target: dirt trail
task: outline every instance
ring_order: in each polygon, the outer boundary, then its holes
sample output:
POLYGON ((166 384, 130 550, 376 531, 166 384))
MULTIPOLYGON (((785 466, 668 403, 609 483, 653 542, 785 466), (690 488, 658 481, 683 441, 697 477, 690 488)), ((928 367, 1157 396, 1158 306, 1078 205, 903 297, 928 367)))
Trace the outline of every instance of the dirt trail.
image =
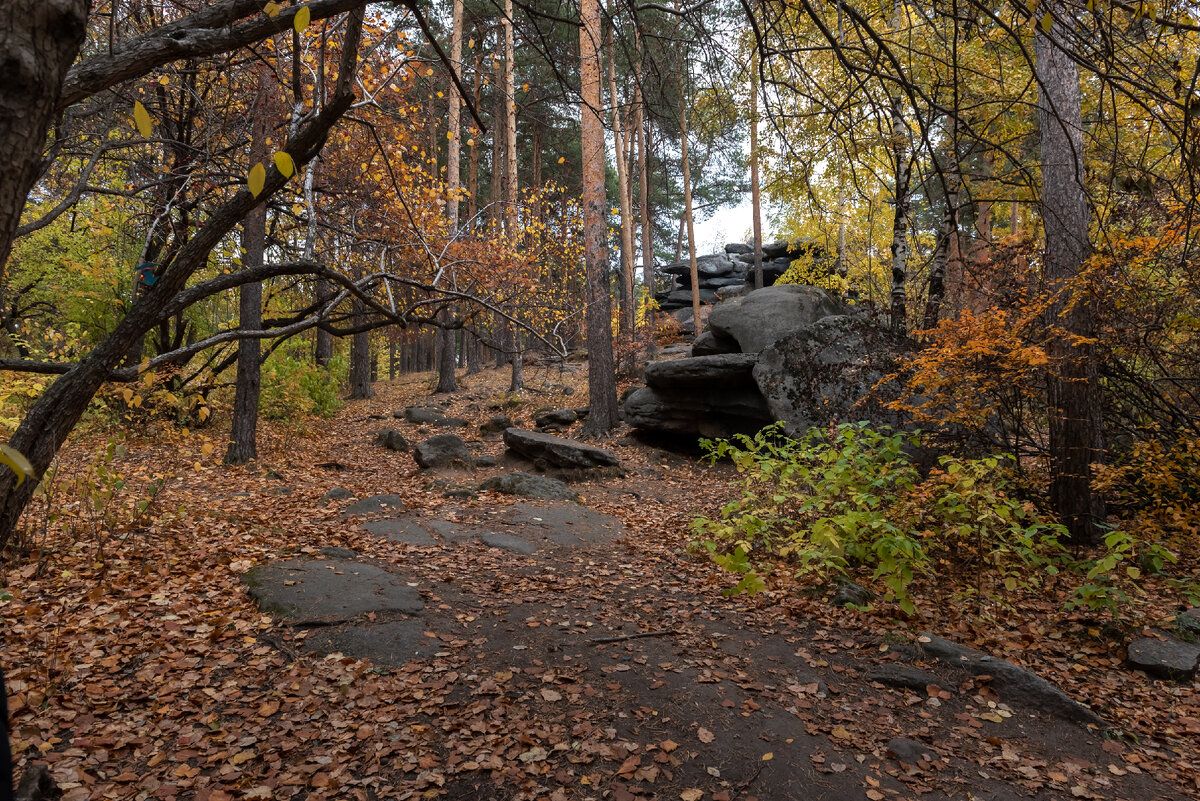
MULTIPOLYGON (((603 443, 621 458, 627 475, 574 484, 582 502, 536 501, 465 490, 492 475, 531 467, 505 454, 501 443, 473 432, 492 412, 487 384, 454 399, 446 410, 472 420, 460 433, 498 465, 468 474, 419 471, 410 456, 372 444, 374 430, 394 426, 413 442, 444 430, 395 420, 391 412, 422 399, 418 382, 383 384, 378 399, 350 406, 315 436, 273 439, 259 469, 238 471, 205 464, 171 484, 168 503, 186 499, 189 511, 110 547, 108 573, 89 572, 89 555, 63 548, 54 575, 26 581, 17 598, 0 608, 13 635, 5 667, 15 663, 17 753, 47 760, 72 801, 90 798, 510 799, 836 799, 1185 798, 1195 755, 1172 738, 1135 745, 1055 718, 994 690, 990 681, 931 661, 908 666, 915 632, 889 632, 875 618, 776 590, 751 599, 722 597, 730 579, 686 551, 685 521, 720 497, 731 472, 618 437, 603 443), (394 497, 349 517, 351 505, 384 493, 394 497), (325 500, 335 486, 352 497, 325 500)), ((157 466, 194 459, 189 449, 146 446, 130 459, 157 466)), ((1176 701, 1190 704, 1189 688, 1175 689, 1176 701)))

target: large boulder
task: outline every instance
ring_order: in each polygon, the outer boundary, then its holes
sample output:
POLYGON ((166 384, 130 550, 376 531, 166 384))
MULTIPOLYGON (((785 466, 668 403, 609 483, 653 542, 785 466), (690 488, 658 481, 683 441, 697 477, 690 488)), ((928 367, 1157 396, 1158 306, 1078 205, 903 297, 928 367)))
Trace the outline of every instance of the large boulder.
MULTIPOLYGON (((692 302, 692 292, 690 288, 688 289, 680 289, 669 292, 666 297, 667 303, 673 305, 677 304, 690 306, 692 302)), ((717 297, 713 290, 701 288, 698 292, 701 304, 713 304, 717 302, 717 297)))
POLYGON ((693 386, 674 391, 643 387, 633 390, 626 399, 623 408, 625 419, 631 425, 640 429, 681 435, 725 438, 737 433, 754 433, 774 420, 760 392, 752 385, 718 385, 701 391, 693 386))
POLYGON ((881 380, 897 370, 899 357, 909 348, 905 340, 861 317, 840 315, 826 317, 787 335, 762 351, 753 370, 754 379, 770 410, 772 420, 782 420, 796 433, 840 422, 868 421, 896 426, 903 424, 903 418, 883 405, 898 396, 898 385, 878 386, 881 380))
POLYGON ((414 459, 421 468, 439 468, 448 467, 473 468, 473 456, 463 440, 454 434, 441 434, 430 438, 417 445, 414 449, 414 459))
MULTIPOLYGON (((696 258, 698 275, 702 277, 718 277, 728 275, 734 271, 735 267, 733 261, 724 253, 703 255, 696 258)), ((690 275, 690 260, 681 260, 667 265, 661 271, 667 274, 674 275, 690 275)))
POLYGON ((751 245, 743 243, 729 243, 724 246, 725 253, 731 256, 740 255, 752 255, 754 251, 751 245))
POLYGON ((723 302, 713 307, 708 319, 709 326, 715 334, 730 338, 738 342, 741 352, 758 353, 786 335, 828 316, 842 314, 846 309, 821 289, 813 286, 788 284, 768 287, 750 292, 743 297, 723 302))
POLYGON ((492 477, 480 484, 478 489, 545 500, 558 500, 579 501, 579 495, 560 480, 550 477, 515 471, 515 472, 492 477))
POLYGON ((753 369, 756 359, 753 354, 727 353, 649 363, 644 372, 644 382, 651 388, 667 391, 686 389, 690 393, 696 388, 712 390, 734 385, 749 386, 753 384, 753 369))
POLYGON ((712 329, 704 332, 693 341, 690 352, 691 356, 702 356, 740 352, 740 348, 736 340, 722 335, 717 335, 712 329))
POLYGON ((535 462, 541 462, 551 466, 572 469, 584 469, 619 466, 619 460, 612 452, 574 440, 543 433, 514 428, 509 428, 504 433, 504 443, 511 450, 535 462))

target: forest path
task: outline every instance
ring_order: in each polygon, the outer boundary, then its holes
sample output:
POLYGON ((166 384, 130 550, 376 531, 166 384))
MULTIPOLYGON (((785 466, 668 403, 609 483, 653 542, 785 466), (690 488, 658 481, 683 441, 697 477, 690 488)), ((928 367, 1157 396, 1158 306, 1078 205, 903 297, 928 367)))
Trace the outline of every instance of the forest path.
MULTIPOLYGON (((878 613, 839 609, 784 582, 752 598, 722 596, 732 579, 687 550, 687 522, 727 500, 732 468, 653 448, 619 435, 600 443, 620 456, 626 475, 575 483, 580 503, 521 499, 472 489, 489 476, 529 467, 476 428, 505 404, 500 371, 489 371, 452 398, 427 396, 427 376, 380 383, 376 399, 347 404, 333 420, 304 426, 264 425, 258 465, 228 469, 200 435, 133 441, 119 467, 134 492, 158 473, 167 481, 144 523, 101 536, 80 528, 43 540, 43 557, 11 569, 0 611, 16 753, 21 762, 47 761, 70 801, 90 799, 516 799, 845 799, 1186 798, 1196 767, 1196 744, 1181 732, 1194 713, 1190 688, 1146 681, 1063 639, 1045 640, 1058 651, 1037 652, 1024 629, 962 639, 1029 644, 1022 661, 1044 667, 1077 698, 1153 728, 1137 745, 1050 717, 979 677, 931 661, 908 665, 919 630, 878 613), (430 404, 471 422, 456 430, 491 467, 441 475, 418 469, 411 455, 374 444, 377 429, 394 427, 412 442, 448 429, 396 420, 405 406, 430 404), (299 613, 296 599, 313 580, 324 605, 299 613), (253 597, 269 584, 281 592, 262 612, 253 597)), ((528 426, 538 405, 578 406, 583 375, 530 370, 526 405, 506 408, 518 425, 528 426)), ((80 442, 64 451, 63 476, 82 475, 101 442, 80 442)), ((945 610, 936 610, 938 631, 956 630, 945 610)))

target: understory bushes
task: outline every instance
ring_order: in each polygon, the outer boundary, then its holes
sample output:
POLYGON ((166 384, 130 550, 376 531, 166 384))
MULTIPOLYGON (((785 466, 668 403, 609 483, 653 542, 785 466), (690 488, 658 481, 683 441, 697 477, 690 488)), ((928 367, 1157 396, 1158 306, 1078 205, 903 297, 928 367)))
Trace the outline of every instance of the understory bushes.
POLYGON ((908 615, 918 612, 909 586, 915 581, 945 577, 978 601, 1006 593, 1034 591, 1065 569, 1078 570, 1086 576, 1073 602, 1095 608, 1114 609, 1129 598, 1126 588, 1147 566, 1160 569, 1175 557, 1162 547, 1140 542, 1121 530, 1108 533, 1106 550, 1091 562, 1078 561, 1064 546, 1066 529, 1019 497, 1012 457, 990 455, 980 458, 940 457, 928 472, 918 469, 919 435, 858 423, 827 430, 812 429, 799 440, 786 436, 780 423, 732 440, 701 441, 712 461, 728 457, 739 470, 739 495, 714 517, 693 520, 696 544, 724 568, 742 576, 734 591, 752 592, 765 586, 759 572, 783 566, 801 578, 867 570, 884 589, 886 601, 893 601, 908 615))

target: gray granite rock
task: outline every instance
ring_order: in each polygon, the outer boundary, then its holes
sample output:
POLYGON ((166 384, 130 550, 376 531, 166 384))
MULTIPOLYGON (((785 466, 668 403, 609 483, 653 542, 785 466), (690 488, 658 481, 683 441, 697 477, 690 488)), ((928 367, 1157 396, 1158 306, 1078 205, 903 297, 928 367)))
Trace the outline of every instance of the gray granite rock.
POLYGON ((344 622, 369 613, 393 612, 407 614, 419 614, 425 606, 418 593, 398 576, 377 566, 338 558, 320 560, 308 559, 285 560, 257 567, 244 574, 242 579, 262 610, 292 621, 329 623, 344 622))
POLYGON ((1200 659, 1200 646, 1165 636, 1160 638, 1144 638, 1130 642, 1127 648, 1127 664, 1132 668, 1143 671, 1154 677, 1184 681, 1189 681, 1195 677, 1200 659))

